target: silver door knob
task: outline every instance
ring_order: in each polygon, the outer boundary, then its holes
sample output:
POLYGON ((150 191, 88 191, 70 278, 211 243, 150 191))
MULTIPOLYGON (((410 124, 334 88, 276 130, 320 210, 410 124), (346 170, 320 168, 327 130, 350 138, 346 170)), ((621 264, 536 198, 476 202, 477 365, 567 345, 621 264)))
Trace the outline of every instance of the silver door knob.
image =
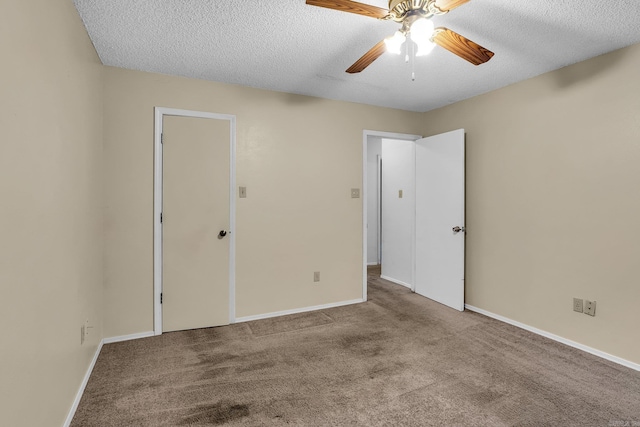
POLYGON ((456 226, 452 228, 452 231, 455 233, 464 232, 466 231, 465 227, 456 226))

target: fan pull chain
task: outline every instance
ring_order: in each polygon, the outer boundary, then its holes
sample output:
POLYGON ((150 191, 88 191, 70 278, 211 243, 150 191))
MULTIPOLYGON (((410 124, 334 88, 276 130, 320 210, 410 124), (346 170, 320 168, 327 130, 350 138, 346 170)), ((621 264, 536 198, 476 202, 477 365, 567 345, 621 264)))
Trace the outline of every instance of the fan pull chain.
POLYGON ((413 47, 412 49, 412 53, 411 70, 411 75, 412 81, 415 81, 415 47, 413 47))
POLYGON ((414 44, 411 40, 411 77, 412 81, 415 81, 415 42, 414 44))
POLYGON ((410 40, 408 36, 407 39, 408 40, 404 43, 405 47, 405 63, 409 63, 409 58, 410 60, 409 53, 409 45, 408 41, 410 40))

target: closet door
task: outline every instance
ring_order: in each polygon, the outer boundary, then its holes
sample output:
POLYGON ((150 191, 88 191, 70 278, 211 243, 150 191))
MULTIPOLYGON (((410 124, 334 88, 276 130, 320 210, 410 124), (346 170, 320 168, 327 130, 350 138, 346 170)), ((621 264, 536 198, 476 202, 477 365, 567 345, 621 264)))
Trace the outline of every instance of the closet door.
POLYGON ((165 116, 163 123, 163 193, 162 227, 163 231, 162 300, 162 326, 163 332, 208 327, 229 324, 229 265, 230 249, 228 233, 230 222, 230 122, 226 120, 177 116, 165 116))

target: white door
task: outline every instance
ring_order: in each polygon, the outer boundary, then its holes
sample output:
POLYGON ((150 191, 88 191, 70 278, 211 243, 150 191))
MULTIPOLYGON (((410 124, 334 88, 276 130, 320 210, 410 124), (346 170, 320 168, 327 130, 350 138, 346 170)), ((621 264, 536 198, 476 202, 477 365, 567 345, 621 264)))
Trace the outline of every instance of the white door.
POLYGON ((215 326, 229 324, 229 275, 230 239, 222 230, 228 233, 230 222, 230 122, 226 120, 177 116, 165 116, 163 120, 163 172, 162 244, 163 248, 162 271, 162 328, 164 332, 215 326))
POLYGON ((416 199, 415 292, 460 311, 464 310, 464 259, 465 237, 464 227, 465 197, 465 144, 464 129, 454 131, 416 141, 415 159, 416 199))

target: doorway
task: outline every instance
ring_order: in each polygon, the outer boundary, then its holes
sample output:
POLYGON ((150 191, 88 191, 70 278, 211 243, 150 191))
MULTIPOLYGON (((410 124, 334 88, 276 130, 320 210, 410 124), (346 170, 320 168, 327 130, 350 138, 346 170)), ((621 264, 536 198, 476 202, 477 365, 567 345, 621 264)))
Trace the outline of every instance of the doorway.
MULTIPOLYGON (((368 239, 375 235, 370 228, 378 227, 376 219, 370 212, 381 212, 382 233, 380 237, 382 249, 380 278, 411 288, 415 292, 460 311, 464 310, 464 248, 465 244, 464 205, 465 133, 462 129, 426 138, 411 136, 384 135, 380 150, 382 165, 382 194, 369 190, 364 191, 363 215, 364 263, 365 269, 362 299, 366 299, 367 266, 372 264, 375 247, 368 239), (370 198, 377 198, 382 206, 376 206, 370 198)), ((365 131, 363 150, 365 154, 363 182, 370 188, 378 183, 371 170, 374 154, 370 148, 377 147, 377 134, 372 136, 365 131)))
POLYGON ((162 332, 216 326, 234 323, 235 317, 235 116, 186 110, 180 110, 157 107, 155 113, 154 231, 154 333, 159 336, 162 332))
POLYGON ((422 137, 418 135, 367 130, 363 130, 363 137, 363 251, 363 300, 367 301, 367 268, 370 263, 384 262, 383 255, 382 228, 381 202, 380 195, 382 190, 377 188, 381 183, 381 176, 374 169, 384 169, 384 159, 378 160, 378 156, 381 152, 370 153, 369 147, 374 146, 381 148, 381 139, 391 139, 405 141, 416 141, 422 137), (377 252, 376 256, 368 257, 371 251, 377 252), (377 214, 370 216, 372 210, 377 214), (376 242, 370 242, 373 238, 376 242))

